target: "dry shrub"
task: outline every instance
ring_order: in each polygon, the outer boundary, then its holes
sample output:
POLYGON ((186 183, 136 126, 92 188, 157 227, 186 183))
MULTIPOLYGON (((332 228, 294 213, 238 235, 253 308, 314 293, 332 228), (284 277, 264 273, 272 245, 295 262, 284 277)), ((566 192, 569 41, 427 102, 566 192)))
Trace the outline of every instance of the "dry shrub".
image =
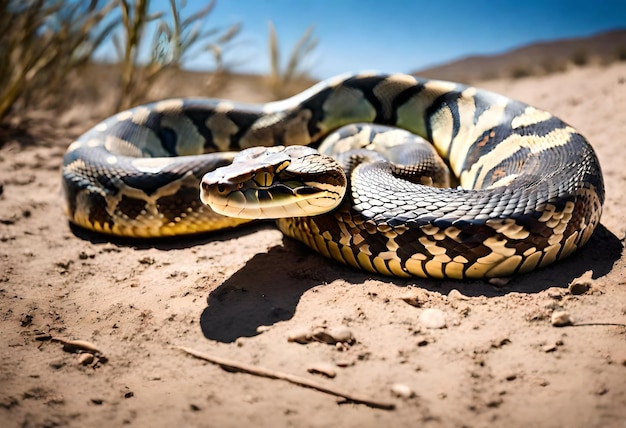
POLYGON ((56 107, 60 100, 65 99, 61 95, 72 72, 86 63, 94 51, 109 35, 116 23, 100 25, 117 3, 113 0, 101 4, 97 1, 86 2, 78 0, 32 0, 28 1, 12 0, 0 1, 0 122, 12 115, 18 116, 31 107, 44 108, 56 107))
POLYGON ((563 72, 567 70, 567 65, 566 61, 552 58, 547 58, 542 62, 541 67, 545 74, 551 74, 563 72))
POLYGON ((576 66, 583 66, 588 64, 589 62, 589 55, 587 51, 586 50, 582 48, 578 48, 572 53, 571 60, 576 66))
POLYGON ((314 26, 308 27, 294 45, 286 64, 281 65, 281 55, 276 31, 272 21, 269 24, 269 45, 270 67, 269 85, 275 98, 281 99, 300 91, 311 81, 307 70, 302 70, 305 60, 317 46, 318 40, 314 35, 314 26))
POLYGON ((512 78, 517 79, 531 76, 533 75, 533 71, 530 66, 524 65, 516 65, 511 71, 511 76, 512 78))
MULTIPOLYGON (((180 70, 185 59, 194 53, 209 52, 214 60, 215 76, 224 76, 223 51, 238 33, 241 25, 236 24, 221 28, 206 28, 205 19, 215 7, 215 0, 209 1, 202 9, 184 18, 181 13, 186 4, 184 0, 170 0, 168 12, 149 13, 150 0, 0 0, 0 122, 8 121, 11 117, 19 122, 27 111, 69 107, 74 99, 73 89, 81 86, 76 82, 90 78, 85 70, 97 48, 105 42, 112 39, 117 50, 119 62, 119 81, 111 89, 116 93, 115 110, 125 108, 139 101, 143 101, 150 88, 166 70, 180 70), (149 60, 141 62, 139 51, 146 34, 146 24, 152 21, 159 21, 150 49, 149 60)), ((98 85, 97 79, 92 79, 89 85, 98 85)))
POLYGON ((156 82, 159 77, 180 71, 185 60, 194 52, 202 51, 211 53, 215 63, 213 76, 219 76, 223 85, 224 71, 223 51, 240 31, 240 24, 233 24, 224 29, 215 28, 201 29, 205 25, 204 21, 214 8, 216 1, 212 0, 204 7, 195 13, 185 18, 180 14, 186 4, 183 0, 177 4, 176 0, 170 0, 169 20, 167 14, 163 11, 148 15, 148 0, 137 0, 133 2, 121 0, 122 18, 122 33, 113 37, 120 60, 121 73, 120 84, 121 90, 114 110, 124 109, 139 102, 145 102, 148 91, 156 82), (145 36, 145 25, 154 19, 159 21, 150 49, 151 55, 146 64, 140 64, 139 48, 145 36))
POLYGON ((618 61, 626 61, 626 46, 620 46, 616 51, 616 52, 615 56, 618 61))

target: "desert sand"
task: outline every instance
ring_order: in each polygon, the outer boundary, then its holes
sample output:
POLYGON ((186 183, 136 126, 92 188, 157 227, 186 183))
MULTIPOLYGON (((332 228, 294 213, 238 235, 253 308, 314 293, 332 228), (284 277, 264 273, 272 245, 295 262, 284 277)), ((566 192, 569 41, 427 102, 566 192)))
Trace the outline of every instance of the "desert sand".
POLYGON ((89 125, 58 126, 52 118, 43 118, 30 135, 6 135, 0 153, 0 424, 4 427, 104 426, 313 427, 425 426, 430 427, 534 426, 541 427, 626 427, 626 258, 622 255, 626 229, 626 63, 587 67, 552 75, 480 82, 481 86, 546 109, 580 130, 595 147, 603 169, 607 195, 601 224, 586 247, 568 259, 538 271, 500 283, 388 278, 356 271, 325 258, 280 234, 270 222, 198 237, 144 242, 117 240, 71 228, 63 215, 60 188, 60 167, 66 146, 89 125), (279 380, 230 371, 183 353, 181 345, 214 356, 310 379, 335 389, 394 406, 393 410, 377 408, 279 380), (324 340, 339 329, 354 337, 333 345, 324 340), (569 326, 553 326, 552 317, 561 310, 572 320, 569 326), (287 339, 314 331, 319 339, 301 344, 287 339), (68 347, 57 339, 86 341, 68 347))

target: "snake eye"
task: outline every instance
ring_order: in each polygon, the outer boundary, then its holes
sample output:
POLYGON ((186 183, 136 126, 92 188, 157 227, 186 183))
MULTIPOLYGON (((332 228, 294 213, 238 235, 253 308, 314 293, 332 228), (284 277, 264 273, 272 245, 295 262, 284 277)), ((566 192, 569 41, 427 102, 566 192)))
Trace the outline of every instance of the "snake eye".
POLYGON ((275 170, 275 174, 277 174, 281 172, 288 167, 291 163, 291 162, 292 161, 288 160, 281 163, 281 164, 277 166, 275 170))
POLYGON ((225 186, 222 184, 218 184, 217 187, 219 193, 224 193, 225 191, 225 186))

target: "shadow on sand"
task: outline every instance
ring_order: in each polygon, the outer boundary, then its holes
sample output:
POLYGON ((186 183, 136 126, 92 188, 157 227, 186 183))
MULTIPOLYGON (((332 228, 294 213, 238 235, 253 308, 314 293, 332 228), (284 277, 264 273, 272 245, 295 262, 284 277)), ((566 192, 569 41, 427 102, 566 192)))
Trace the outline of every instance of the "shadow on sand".
MULTIPOLYGON (((200 324, 205 338, 228 343, 240 337, 250 337, 258 334, 258 327, 272 324, 292 318, 301 297, 306 291, 316 286, 326 284, 340 278, 351 283, 361 283, 377 276, 367 273, 359 272, 318 255, 299 243, 285 237, 283 246, 274 247, 266 253, 255 255, 244 267, 234 274, 208 296, 207 305, 200 318, 200 324)), ((390 279, 397 286, 417 286, 427 290, 446 294, 454 288, 468 296, 500 296, 512 293, 536 293, 551 287, 566 288, 572 280, 591 270, 593 279, 601 278, 610 272, 615 262, 622 256, 623 244, 615 235, 600 224, 586 246, 567 259, 546 268, 514 278, 506 286, 497 287, 485 281, 470 281, 430 280, 415 278, 409 280, 390 279)), ((389 282, 389 278, 379 277, 389 282)))

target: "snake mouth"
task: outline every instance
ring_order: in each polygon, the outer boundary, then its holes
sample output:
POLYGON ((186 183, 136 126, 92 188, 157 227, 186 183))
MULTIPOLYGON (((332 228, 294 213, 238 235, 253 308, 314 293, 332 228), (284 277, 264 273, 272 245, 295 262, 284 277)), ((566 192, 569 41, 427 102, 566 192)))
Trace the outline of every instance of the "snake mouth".
MULTIPOLYGON (((334 177, 325 170, 306 171, 300 168, 301 158, 293 155, 301 153, 295 148, 272 148, 261 154, 259 148, 251 149, 251 153, 242 152, 241 156, 230 165, 218 169, 205 175, 201 181, 200 199, 214 211, 220 214, 232 217, 251 219, 279 218, 316 215, 328 212, 337 206, 343 198, 346 189, 342 182, 333 183, 334 177)), ((306 148, 305 154, 310 155, 312 149, 306 148)))
MULTIPOLYGON (((209 173, 202 180, 200 197, 203 203, 211 207, 213 211, 226 216, 250 219, 277 218, 317 215, 333 209, 337 204, 337 198, 343 196, 320 187, 318 183, 305 183, 298 181, 283 181, 273 180, 269 185, 259 185, 253 175, 245 181, 219 180, 214 181, 209 173)), ((262 179, 267 182, 268 177, 262 179)))

